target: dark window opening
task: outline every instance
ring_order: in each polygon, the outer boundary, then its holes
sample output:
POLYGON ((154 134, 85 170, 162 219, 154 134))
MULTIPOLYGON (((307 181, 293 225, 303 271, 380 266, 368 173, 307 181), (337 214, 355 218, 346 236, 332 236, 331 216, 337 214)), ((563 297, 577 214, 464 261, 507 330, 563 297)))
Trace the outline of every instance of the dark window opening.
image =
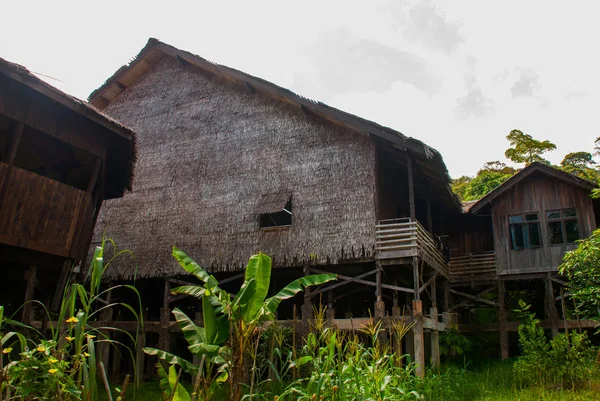
POLYGON ((96 158, 88 153, 70 145, 44 133, 26 126, 19 142, 14 163, 14 166, 83 190, 87 189, 92 173, 96 158))
POLYGON ((280 211, 268 213, 263 213, 259 214, 259 223, 261 228, 288 226, 292 225, 292 208, 291 197, 280 211))
POLYGON ((511 241, 511 246, 513 250, 536 248, 541 247, 541 238, 539 226, 539 217, 537 213, 532 213, 523 215, 511 216, 509 218, 511 241))
POLYGON ((562 244, 573 243, 580 239, 576 209, 571 208, 555 211, 547 212, 549 240, 551 245, 558 245, 562 244))

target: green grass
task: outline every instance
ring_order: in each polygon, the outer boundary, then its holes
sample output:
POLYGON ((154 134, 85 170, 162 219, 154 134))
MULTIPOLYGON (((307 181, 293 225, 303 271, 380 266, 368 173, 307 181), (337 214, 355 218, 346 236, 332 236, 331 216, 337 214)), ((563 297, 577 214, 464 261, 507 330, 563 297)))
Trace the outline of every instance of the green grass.
MULTIPOLYGON (((537 387, 520 389, 517 384, 512 369, 512 361, 496 362, 476 367, 470 370, 451 366, 444 368, 441 374, 429 373, 428 377, 419 384, 419 393, 423 395, 426 401, 546 401, 600 401, 600 377, 590 384, 593 389, 582 389, 573 391, 557 388, 547 388, 537 387)), ((157 381, 143 383, 135 395, 135 400, 162 400, 160 390, 157 381)), ((124 401, 134 399, 133 387, 130 388, 124 401)))
POLYGON ((447 367, 444 372, 438 375, 431 374, 424 380, 421 392, 427 400, 486 401, 567 401, 600 400, 600 377, 587 385, 588 389, 582 389, 574 391, 558 388, 546 388, 540 387, 520 388, 512 370, 513 361, 491 363, 469 370, 452 367, 447 367))

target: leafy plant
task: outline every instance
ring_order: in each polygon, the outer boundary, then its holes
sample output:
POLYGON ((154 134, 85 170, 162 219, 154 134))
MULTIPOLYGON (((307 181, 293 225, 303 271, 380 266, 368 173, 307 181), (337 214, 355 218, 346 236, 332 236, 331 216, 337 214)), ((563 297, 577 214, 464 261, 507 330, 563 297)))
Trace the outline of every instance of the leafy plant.
POLYGON ((523 301, 519 301, 520 308, 516 311, 521 314, 523 322, 518 328, 519 342, 522 349, 522 354, 514 364, 514 370, 522 385, 559 386, 571 389, 588 383, 591 378, 598 373, 598 367, 595 360, 595 352, 585 333, 570 332, 569 334, 560 334, 550 341, 546 339, 543 328, 539 325, 540 321, 535 317, 535 313, 529 311, 531 305, 527 305, 523 301))
MULTIPOLYGON (((204 319, 204 328, 197 327, 183 312, 179 312, 178 322, 184 331, 191 352, 219 365, 220 379, 228 382, 230 389, 230 399, 241 400, 244 386, 249 382, 252 393, 256 375, 256 361, 250 369, 250 352, 256 354, 263 325, 266 321, 274 320, 276 311, 282 301, 291 298, 307 287, 322 284, 337 278, 335 274, 324 274, 305 276, 293 281, 272 297, 267 298, 270 283, 272 263, 271 258, 262 253, 253 256, 249 259, 245 272, 245 279, 237 294, 233 296, 219 287, 217 280, 182 251, 173 246, 173 256, 184 270, 199 279, 200 285, 183 286, 172 289, 173 294, 186 294, 201 299, 204 319)), ((186 370, 194 372, 194 367, 189 362, 160 350, 146 348, 145 352, 155 355, 166 362, 179 365, 186 370)), ((204 374, 199 372, 197 383, 204 374)))

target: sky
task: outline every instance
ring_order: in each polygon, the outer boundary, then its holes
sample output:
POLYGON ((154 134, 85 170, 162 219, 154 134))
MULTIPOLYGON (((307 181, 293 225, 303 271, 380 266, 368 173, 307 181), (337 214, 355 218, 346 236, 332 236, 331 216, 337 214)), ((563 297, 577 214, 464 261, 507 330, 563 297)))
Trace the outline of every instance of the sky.
POLYGON ((600 137, 600 47, 599 0, 505 0, 501 1, 449 0, 338 0, 171 1, 106 0, 102 1, 3 1, 2 8, 5 17, 0 25, 0 57, 21 64, 64 91, 84 100, 122 65, 132 60, 151 36, 215 62, 247 72, 309 97, 397 130, 422 141, 441 152, 452 177, 475 174, 486 161, 505 161, 506 135, 514 128, 540 139, 550 139, 558 149, 545 157, 557 165, 569 151, 592 151, 595 138, 600 137))

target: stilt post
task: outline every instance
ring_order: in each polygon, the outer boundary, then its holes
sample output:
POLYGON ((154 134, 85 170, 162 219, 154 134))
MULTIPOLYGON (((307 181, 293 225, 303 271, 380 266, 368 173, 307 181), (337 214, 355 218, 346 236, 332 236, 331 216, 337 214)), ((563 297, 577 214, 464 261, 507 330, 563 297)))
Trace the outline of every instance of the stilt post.
POLYGON ((509 358, 509 344, 508 340, 507 319, 507 313, 505 307, 505 285, 503 281, 499 280, 498 283, 498 303, 499 305, 498 310, 499 326, 500 348, 501 359, 505 360, 509 358))

